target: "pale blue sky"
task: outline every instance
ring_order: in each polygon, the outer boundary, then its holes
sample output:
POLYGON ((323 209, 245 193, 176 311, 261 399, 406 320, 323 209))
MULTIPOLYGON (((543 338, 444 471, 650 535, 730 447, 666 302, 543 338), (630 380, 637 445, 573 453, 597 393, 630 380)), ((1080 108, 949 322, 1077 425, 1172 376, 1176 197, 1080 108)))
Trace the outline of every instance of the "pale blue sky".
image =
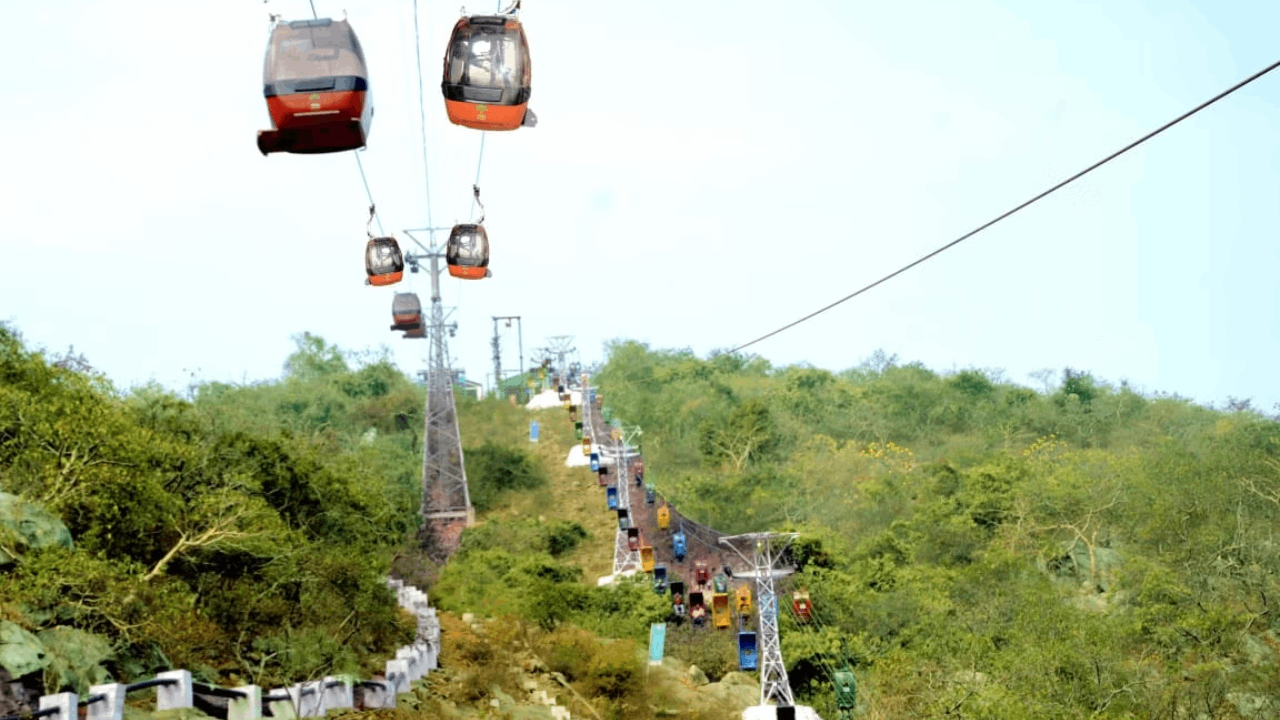
MULTIPOLYGON (((1256 2, 984 2, 695 2, 601 3, 527 0, 523 13, 535 67, 532 101, 540 127, 487 136, 481 180, 493 250, 491 281, 445 283, 445 302, 460 309, 452 354, 474 379, 488 373, 491 315, 523 315, 526 356, 549 335, 573 335, 585 360, 600 359, 604 340, 623 337, 699 352, 740 344, 832 301, 950 240, 1275 60, 1280 5, 1256 2)), ((34 345, 77 350, 124 388, 151 379, 179 388, 189 379, 237 381, 277 377, 295 334, 308 330, 351 350, 388 344, 408 372, 422 366, 426 345, 389 332, 392 290, 362 285, 366 199, 352 155, 261 157, 253 137, 269 124, 260 86, 269 12, 309 17, 306 0, 195 3, 73 1, 7 7, 10 36, 0 51, 9 84, 0 127, 8 141, 0 179, 0 310, 34 345)), ((1279 400, 1276 274, 1280 267, 1280 82, 1278 71, 1061 193, 864 296, 752 349, 779 365, 805 362, 839 371, 880 348, 942 371, 972 366, 1005 369, 1005 378, 1035 386, 1028 372, 1066 366, 1207 402, 1247 396, 1266 410, 1279 400)), ((427 225, 410 0, 315 0, 321 16, 347 13, 368 54, 376 115, 363 163, 387 231, 427 225)), ((432 222, 465 222, 481 134, 447 124, 439 89, 440 61, 459 3, 420 0, 432 222)), ((426 276, 406 275, 407 287, 427 297, 426 276)), ((504 366, 515 367, 515 335, 510 334, 504 366)))

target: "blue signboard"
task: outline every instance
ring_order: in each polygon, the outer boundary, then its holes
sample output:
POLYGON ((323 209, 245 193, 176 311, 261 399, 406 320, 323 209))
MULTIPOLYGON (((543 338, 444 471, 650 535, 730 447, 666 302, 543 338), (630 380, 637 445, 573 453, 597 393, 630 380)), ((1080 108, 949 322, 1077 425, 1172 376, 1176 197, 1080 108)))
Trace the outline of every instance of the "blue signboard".
POLYGON ((650 647, 649 660, 650 664, 661 664, 664 656, 665 635, 666 623, 656 623, 651 625, 650 647))

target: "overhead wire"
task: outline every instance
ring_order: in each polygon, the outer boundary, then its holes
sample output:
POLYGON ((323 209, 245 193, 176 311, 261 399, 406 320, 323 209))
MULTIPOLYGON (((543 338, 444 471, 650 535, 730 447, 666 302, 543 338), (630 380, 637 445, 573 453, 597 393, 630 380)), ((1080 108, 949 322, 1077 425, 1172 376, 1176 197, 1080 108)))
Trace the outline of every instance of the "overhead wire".
POLYGON ((737 352, 776 335, 807 321, 852 299, 921 264, 1018 212, 1117 158, 1280 67, 1280 61, 1276 61, 1196 106, 1078 172, 935 250, 863 287, 823 307, 779 328, 746 343, 716 354, 721 355, 737 352))
POLYGON ((427 227, 431 229, 434 225, 431 209, 428 161, 428 151, 425 118, 425 103, 420 44, 418 1, 413 0, 413 11, 415 42, 415 51, 417 70, 419 98, 423 170, 427 217, 427 227))
MULTIPOLYGON (((837 636, 841 635, 840 628, 831 626, 821 621, 811 600, 809 604, 810 614, 808 620, 802 620, 799 613, 795 610, 794 601, 786 604, 779 598, 778 605, 786 605, 789 615, 798 628, 804 628, 807 624, 814 629, 814 633, 820 637, 826 636, 833 632, 837 636)), ((836 674, 841 668, 836 668, 828 658, 829 652, 823 651, 809 656, 809 660, 823 675, 831 686, 834 693, 837 686, 836 674)), ((843 647, 836 653, 846 667, 852 667, 851 657, 843 647)))
MULTIPOLYGON (((370 188, 358 151, 352 154, 355 158, 360 175, 371 207, 376 208, 370 188)), ((380 236, 386 236, 380 217, 375 208, 374 213, 375 220, 379 228, 380 236)))

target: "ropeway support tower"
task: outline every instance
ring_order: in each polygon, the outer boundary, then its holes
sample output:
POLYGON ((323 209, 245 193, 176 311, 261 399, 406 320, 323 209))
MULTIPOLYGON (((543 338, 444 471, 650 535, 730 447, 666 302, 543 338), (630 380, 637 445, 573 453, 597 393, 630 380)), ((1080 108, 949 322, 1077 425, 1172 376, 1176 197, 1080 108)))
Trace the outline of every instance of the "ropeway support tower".
MULTIPOLYGON (((619 509, 627 511, 629 526, 636 522, 631 509, 631 485, 629 469, 630 459, 637 454, 633 449, 632 441, 642 434, 641 428, 633 426, 626 428, 618 428, 618 432, 611 432, 611 438, 613 442, 612 453, 615 460, 615 479, 619 500, 619 509)), ((630 548, 627 530, 620 526, 616 534, 613 570, 614 575, 626 572, 641 571, 642 565, 639 551, 630 548)))
POLYGON ((443 562, 457 549, 462 531, 475 520, 470 500, 453 390, 453 375, 448 356, 446 333, 453 337, 458 324, 446 322, 453 309, 446 312, 441 301, 440 286, 441 262, 445 257, 444 248, 434 242, 436 232, 448 232, 451 228, 428 228, 405 231, 424 252, 420 254, 406 254, 406 261, 415 272, 422 261, 428 261, 431 275, 431 307, 427 327, 430 345, 427 378, 428 395, 424 421, 424 458, 420 515, 424 518, 420 542, 438 562, 443 562), (430 238, 426 246, 414 236, 413 232, 428 232, 430 238))
POLYGON ((566 359, 569 354, 576 352, 576 348, 571 346, 573 336, 554 336, 547 338, 550 344, 546 347, 534 350, 547 358, 555 358, 554 372, 560 378, 560 384, 564 385, 566 389, 574 384, 569 376, 569 365, 566 359))
POLYGON ((795 706, 780 648, 778 625, 778 599, 773 580, 794 573, 792 568, 776 567, 790 544, 799 535, 794 533, 770 533, 766 532, 724 537, 719 541, 734 550, 753 570, 746 572, 736 572, 736 577, 750 577, 755 579, 758 617, 761 699, 761 705, 795 706))

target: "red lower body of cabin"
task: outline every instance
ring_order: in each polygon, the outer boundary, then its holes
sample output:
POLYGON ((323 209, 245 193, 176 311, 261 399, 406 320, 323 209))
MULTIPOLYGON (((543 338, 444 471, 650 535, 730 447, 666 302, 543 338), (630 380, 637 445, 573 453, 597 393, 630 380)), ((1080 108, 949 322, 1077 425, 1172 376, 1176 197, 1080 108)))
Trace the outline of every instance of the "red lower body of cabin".
POLYGON ((305 154, 326 153, 357 149, 365 146, 367 131, 366 120, 372 117, 366 106, 366 91, 341 92, 299 93, 267 97, 267 105, 275 129, 258 133, 258 145, 261 153, 285 152, 305 154))
POLYGON ((411 328, 407 326, 422 325, 422 319, 419 314, 405 315, 393 314, 393 323, 392 330, 415 330, 420 328, 411 328))
POLYGON ((489 131, 506 131, 518 129, 523 123, 528 103, 517 105, 493 105, 445 100, 445 103, 449 118, 452 123, 475 129, 489 131))
POLYGON ((448 269, 451 276, 464 279, 482 279, 486 277, 488 272, 487 267, 475 267, 459 266, 449 265, 448 269))
POLYGON ((369 276, 369 281, 372 286, 384 286, 394 284, 400 282, 403 277, 403 272, 392 273, 373 275, 369 276))

